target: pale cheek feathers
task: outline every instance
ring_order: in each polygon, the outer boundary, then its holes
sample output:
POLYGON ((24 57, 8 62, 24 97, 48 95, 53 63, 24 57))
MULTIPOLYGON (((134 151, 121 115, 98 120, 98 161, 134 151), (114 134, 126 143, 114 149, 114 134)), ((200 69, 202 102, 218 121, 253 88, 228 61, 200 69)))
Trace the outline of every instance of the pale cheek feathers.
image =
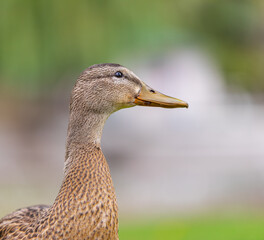
POLYGON ((137 86, 136 84, 125 79, 116 79, 116 77, 114 81, 113 81, 115 86, 114 87, 111 92, 116 96, 117 103, 122 103, 126 104, 127 103, 134 102, 135 96, 139 93, 140 89, 140 86, 137 86))
POLYGON ((120 88, 120 90, 117 95, 117 101, 115 102, 122 104, 126 104, 134 102, 135 98, 139 91, 139 87, 134 88, 136 87, 134 86, 130 88, 127 87, 127 85, 122 88, 120 88))

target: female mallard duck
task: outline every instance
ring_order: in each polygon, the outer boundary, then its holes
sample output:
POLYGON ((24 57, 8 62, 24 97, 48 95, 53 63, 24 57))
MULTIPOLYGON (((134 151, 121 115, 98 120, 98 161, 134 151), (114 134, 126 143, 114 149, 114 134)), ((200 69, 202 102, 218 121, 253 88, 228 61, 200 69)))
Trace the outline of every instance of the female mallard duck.
POLYGON ((178 99, 166 96, 152 89, 139 79, 133 72, 118 64, 99 64, 87 68, 80 76, 72 92, 70 107, 70 114, 66 147, 65 174, 61 188, 53 206, 41 205, 20 209, 6 216, 0 220, 0 240, 33 239, 74 239, 78 240, 87 239, 118 239, 118 210, 114 188, 107 162, 101 150, 100 141, 104 124, 108 117, 117 110, 137 105, 169 108, 188 107, 187 103, 178 99))

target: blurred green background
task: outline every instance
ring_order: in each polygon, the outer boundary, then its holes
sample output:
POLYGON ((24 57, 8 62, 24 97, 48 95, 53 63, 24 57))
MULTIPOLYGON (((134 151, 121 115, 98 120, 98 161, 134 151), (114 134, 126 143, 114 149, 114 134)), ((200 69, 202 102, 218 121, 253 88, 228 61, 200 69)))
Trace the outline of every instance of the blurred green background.
POLYGON ((51 88, 69 74, 78 73, 89 65, 99 62, 107 62, 124 57, 137 57, 147 55, 158 55, 177 46, 186 45, 196 45, 211 52, 226 75, 226 82, 244 88, 252 92, 264 92, 264 71, 262 65, 264 56, 263 51, 263 1, 235 0, 212 1, 208 0, 166 1, 93 0, 65 1, 56 1, 46 0, 32 1, 2 0, 0 11, 0 50, 1 54, 0 63, 1 76, 0 80, 1 86, 10 87, 35 94, 51 88))
MULTIPOLYGON (((250 176, 243 182, 247 172, 239 172, 236 167, 240 165, 239 161, 230 167, 230 162, 223 163, 231 171, 230 175, 237 177, 239 183, 234 184, 234 188, 247 186, 247 191, 242 190, 233 198, 232 191, 227 193, 223 199, 221 193, 215 198, 194 209, 192 203, 189 211, 178 211, 179 206, 163 212, 162 204, 141 212, 148 200, 140 207, 135 205, 130 210, 122 193, 124 187, 117 182, 122 182, 125 176, 119 174, 132 166, 122 168, 122 163, 109 160, 120 201, 120 239, 165 239, 204 240, 208 239, 253 240, 264 239, 264 205, 263 158, 263 128, 256 128, 257 135, 247 128, 255 124, 256 119, 263 119, 264 67, 264 2, 259 0, 184 0, 180 1, 170 0, 159 1, 153 0, 80 0, 76 1, 42 0, 0 0, 0 127, 0 148, 1 186, 0 212, 1 216, 19 207, 42 202, 51 204, 57 193, 62 177, 63 159, 67 122, 67 107, 70 90, 79 73, 91 64, 107 62, 116 62, 129 66, 136 66, 149 61, 153 64, 151 72, 155 76, 160 61, 176 50, 188 49, 201 52, 210 58, 221 77, 225 94, 235 95, 238 102, 248 105, 248 112, 237 112, 237 106, 228 107, 224 104, 211 122, 216 129, 220 120, 223 131, 230 123, 228 116, 235 114, 234 125, 239 124, 236 130, 238 139, 249 139, 252 143, 252 147, 243 142, 237 148, 237 152, 247 148, 252 152, 239 155, 227 155, 234 160, 245 157, 246 167, 255 164, 250 176), (46 140, 51 138, 56 142, 51 149, 46 140), (228 108, 225 122, 222 118, 222 110, 228 108), (256 176, 255 171, 258 171, 260 177, 253 180, 252 176, 256 176), (260 146, 253 146, 253 138, 260 146), (242 196, 249 196, 253 198, 244 200, 242 196), (61 126, 61 131, 56 132, 57 126, 61 126), (253 105, 258 107, 253 114, 253 105), (244 103, 241 99, 251 99, 244 103), (261 118, 254 113, 261 113, 261 118)), ((179 120, 183 127, 172 133, 168 126, 167 133, 174 139, 180 136, 185 146, 180 146, 181 154, 171 153, 168 158, 183 159, 196 159, 195 164, 199 165, 199 151, 194 151, 192 156, 184 156, 185 152, 192 152, 192 147, 200 149, 201 136, 206 133, 199 123, 205 122, 210 110, 201 117, 197 117, 190 107, 188 118, 179 120), (193 138, 198 140, 189 146, 188 141, 193 138)), ((118 155, 122 146, 108 144, 113 134, 110 129, 127 129, 117 122, 118 116, 111 121, 106 131, 105 147, 110 159, 127 159, 128 152, 118 155)), ((215 162, 223 162, 224 155, 212 150, 219 147, 219 142, 203 151, 215 162)), ((196 99, 189 99, 181 92, 183 99, 188 101, 199 112, 199 106, 195 105, 196 99)), ((168 137, 160 129, 158 143, 167 141, 168 137)), ((233 135, 229 135, 220 140, 234 142, 233 135)), ((138 144, 134 142, 134 151, 130 154, 136 156, 138 144)), ((174 199, 169 197, 167 201, 174 207, 174 199)), ((192 89, 193 84, 186 81, 187 88, 192 89)), ((206 163, 205 168, 209 171, 212 163, 206 163)), ((222 179, 227 179, 227 172, 223 171, 222 179)), ((190 174, 186 178, 195 180, 195 176, 190 174)), ((155 128, 161 128, 159 123, 155 123, 155 128)), ((166 194, 172 190, 168 190, 158 195, 166 194)), ((211 108, 219 110, 213 103, 211 108)), ((165 182, 175 183, 168 178, 165 182)), ((232 145, 222 147, 228 150, 232 145)), ((230 126, 228 133, 234 131, 230 126)), ((224 95, 227 102, 231 99, 224 95)), ((125 133, 126 138, 130 138, 129 134, 125 133)), ((187 173, 192 168, 187 166, 187 173)), ((176 171, 170 175, 180 174, 176 171)), ((143 155, 146 159, 152 156, 143 155)), ((150 138, 147 131, 146 139, 150 138)), ((171 67, 166 72, 173 71, 171 67)), ((228 180, 226 185, 232 185, 228 180)), ((156 197, 150 194, 150 199, 156 197)), ((169 118, 170 113, 164 115, 169 118)), ((264 125, 260 121, 258 126, 264 125)), ((187 113, 181 112, 178 116, 187 113)), ((212 130, 212 136, 216 136, 212 130)))

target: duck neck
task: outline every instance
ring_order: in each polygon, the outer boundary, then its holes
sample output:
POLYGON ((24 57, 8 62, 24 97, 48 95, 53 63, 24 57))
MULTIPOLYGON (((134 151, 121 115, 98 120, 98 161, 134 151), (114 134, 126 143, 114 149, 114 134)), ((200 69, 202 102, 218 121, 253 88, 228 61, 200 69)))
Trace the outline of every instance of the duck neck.
POLYGON ((118 212, 114 187, 111 177, 109 167, 100 147, 100 142, 104 124, 109 115, 89 112, 84 114, 82 112, 76 113, 70 113, 66 151, 65 174, 63 182, 59 193, 54 204, 50 210, 50 217, 59 216, 58 212, 63 212, 64 217, 67 221, 67 225, 70 230, 69 237, 63 239, 78 239, 111 239, 118 239, 118 212))
POLYGON ((105 122, 110 115, 110 114, 92 111, 83 111, 72 111, 70 114, 68 129, 66 149, 66 154, 65 161, 69 158, 71 152, 77 150, 75 149, 86 145, 93 145, 99 148, 101 147, 101 138, 103 129, 105 122))

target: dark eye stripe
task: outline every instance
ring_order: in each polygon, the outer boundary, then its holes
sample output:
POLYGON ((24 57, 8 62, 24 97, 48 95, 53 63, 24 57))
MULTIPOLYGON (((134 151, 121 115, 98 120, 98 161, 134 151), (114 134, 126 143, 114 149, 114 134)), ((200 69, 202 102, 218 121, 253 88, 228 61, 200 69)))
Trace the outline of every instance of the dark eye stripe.
POLYGON ((123 73, 119 71, 118 70, 115 74, 115 76, 119 78, 123 77, 123 73))

